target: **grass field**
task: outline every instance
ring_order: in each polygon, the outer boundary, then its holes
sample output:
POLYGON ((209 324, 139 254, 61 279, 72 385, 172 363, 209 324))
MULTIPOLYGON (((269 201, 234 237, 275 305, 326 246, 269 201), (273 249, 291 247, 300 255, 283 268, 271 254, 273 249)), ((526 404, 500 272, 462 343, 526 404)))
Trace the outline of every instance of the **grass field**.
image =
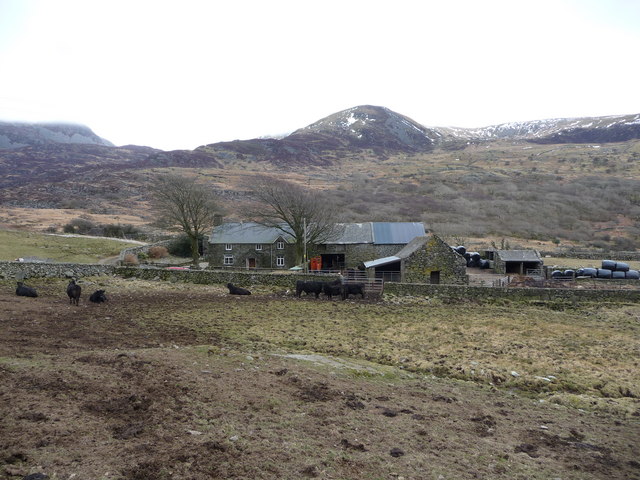
POLYGON ((97 263, 99 260, 118 255, 121 250, 138 244, 112 239, 81 237, 68 237, 29 232, 22 232, 6 230, 0 230, 0 260, 11 261, 21 257, 37 257, 43 259, 48 259, 58 262, 83 263, 97 263))
POLYGON ((39 290, 38 298, 15 297, 13 281, 0 281, 0 423, 0 478, 18 480, 31 473, 44 472, 51 478, 88 478, 122 480, 212 479, 392 479, 593 480, 637 477, 640 400, 640 306, 633 304, 581 304, 558 309, 558 305, 501 302, 447 304, 436 301, 388 297, 379 302, 297 298, 278 289, 250 285, 252 296, 230 296, 223 285, 203 285, 99 277, 82 279, 83 295, 79 306, 69 305, 63 279, 30 279, 28 283, 39 290), (108 303, 96 305, 85 299, 96 288, 107 290, 108 303))

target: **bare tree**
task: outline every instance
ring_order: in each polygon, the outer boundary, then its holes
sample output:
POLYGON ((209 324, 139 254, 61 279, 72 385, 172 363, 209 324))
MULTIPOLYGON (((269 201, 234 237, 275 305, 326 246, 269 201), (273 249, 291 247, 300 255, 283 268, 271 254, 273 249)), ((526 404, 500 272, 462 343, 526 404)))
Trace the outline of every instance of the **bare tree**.
POLYGON ((253 206, 246 207, 243 213, 248 217, 264 225, 277 228, 285 234, 292 235, 295 243, 296 263, 299 264, 306 260, 304 256, 307 245, 323 243, 336 237, 340 232, 337 222, 339 217, 337 209, 329 197, 316 190, 305 188, 293 183, 267 176, 261 175, 252 178, 244 185, 251 191, 256 202, 253 206))
POLYGON ((190 240, 193 265, 198 265, 199 255, 198 243, 206 231, 212 227, 214 213, 219 210, 215 196, 210 188, 198 183, 193 179, 172 174, 156 177, 152 184, 151 189, 153 207, 159 214, 158 223, 168 228, 183 232, 190 240))

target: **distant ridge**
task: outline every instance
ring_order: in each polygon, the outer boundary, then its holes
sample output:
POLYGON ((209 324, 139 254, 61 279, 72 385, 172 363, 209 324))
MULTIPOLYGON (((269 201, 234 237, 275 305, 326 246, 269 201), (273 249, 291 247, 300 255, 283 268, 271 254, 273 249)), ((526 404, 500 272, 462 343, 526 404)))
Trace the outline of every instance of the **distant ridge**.
POLYGON ((98 136, 89 128, 85 126, 79 125, 59 123, 31 123, 9 122, 0 122, 0 149, 15 149, 30 146, 34 147, 55 144, 86 144, 108 146, 114 146, 111 142, 98 136))

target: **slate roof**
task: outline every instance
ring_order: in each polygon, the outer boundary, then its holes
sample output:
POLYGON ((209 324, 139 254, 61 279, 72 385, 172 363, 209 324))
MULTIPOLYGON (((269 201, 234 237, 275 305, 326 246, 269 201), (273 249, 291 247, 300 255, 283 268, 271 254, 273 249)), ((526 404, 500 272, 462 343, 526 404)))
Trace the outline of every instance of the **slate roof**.
MULTIPOLYGON (((253 222, 238 222, 236 223, 227 223, 214 227, 211 235, 209 239, 209 243, 220 244, 270 244, 275 242, 281 237, 290 244, 293 240, 292 234, 286 234, 281 230, 275 227, 269 227, 253 222)), ((283 227, 288 230, 287 226, 283 227)))
POLYGON ((375 244, 379 245, 390 244, 406 244, 416 237, 425 235, 424 225, 419 222, 365 222, 363 223, 349 223, 341 224, 343 230, 337 239, 325 242, 329 244, 375 244))
MULTIPOLYGON (((419 222, 365 222, 361 223, 349 223, 339 224, 340 230, 336 238, 326 242, 326 244, 406 244, 416 237, 425 235, 424 225, 419 222)), ((225 243, 247 244, 256 243, 274 243, 278 237, 283 235, 282 231, 272 227, 266 227, 254 222, 236 222, 234 223, 227 223, 214 227, 208 243, 218 244, 225 243)), ((289 235, 285 240, 291 242, 293 237, 289 235)))
POLYGON ((496 256, 502 260, 506 262, 543 262, 537 251, 533 250, 496 250, 496 256))

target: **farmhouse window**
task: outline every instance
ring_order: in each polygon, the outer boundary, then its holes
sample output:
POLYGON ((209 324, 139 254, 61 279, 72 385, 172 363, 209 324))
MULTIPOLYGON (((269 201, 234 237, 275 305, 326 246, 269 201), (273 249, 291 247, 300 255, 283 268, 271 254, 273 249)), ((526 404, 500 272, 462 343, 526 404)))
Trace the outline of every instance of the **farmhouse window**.
POLYGON ((276 260, 276 266, 280 267, 284 267, 285 265, 285 259, 284 255, 277 255, 276 260))
POLYGON ((262 251, 263 247, 263 245, 261 244, 256 244, 255 249, 257 251, 262 251))
POLYGON ((233 265, 234 261, 233 255, 224 255, 224 259, 223 264, 226 265, 233 265))
POLYGON ((281 250, 285 248, 285 244, 284 241, 278 241, 276 245, 276 248, 279 250, 281 250))
POLYGON ((227 251, 231 251, 233 247, 233 245, 231 244, 225 244, 225 250, 227 251))

